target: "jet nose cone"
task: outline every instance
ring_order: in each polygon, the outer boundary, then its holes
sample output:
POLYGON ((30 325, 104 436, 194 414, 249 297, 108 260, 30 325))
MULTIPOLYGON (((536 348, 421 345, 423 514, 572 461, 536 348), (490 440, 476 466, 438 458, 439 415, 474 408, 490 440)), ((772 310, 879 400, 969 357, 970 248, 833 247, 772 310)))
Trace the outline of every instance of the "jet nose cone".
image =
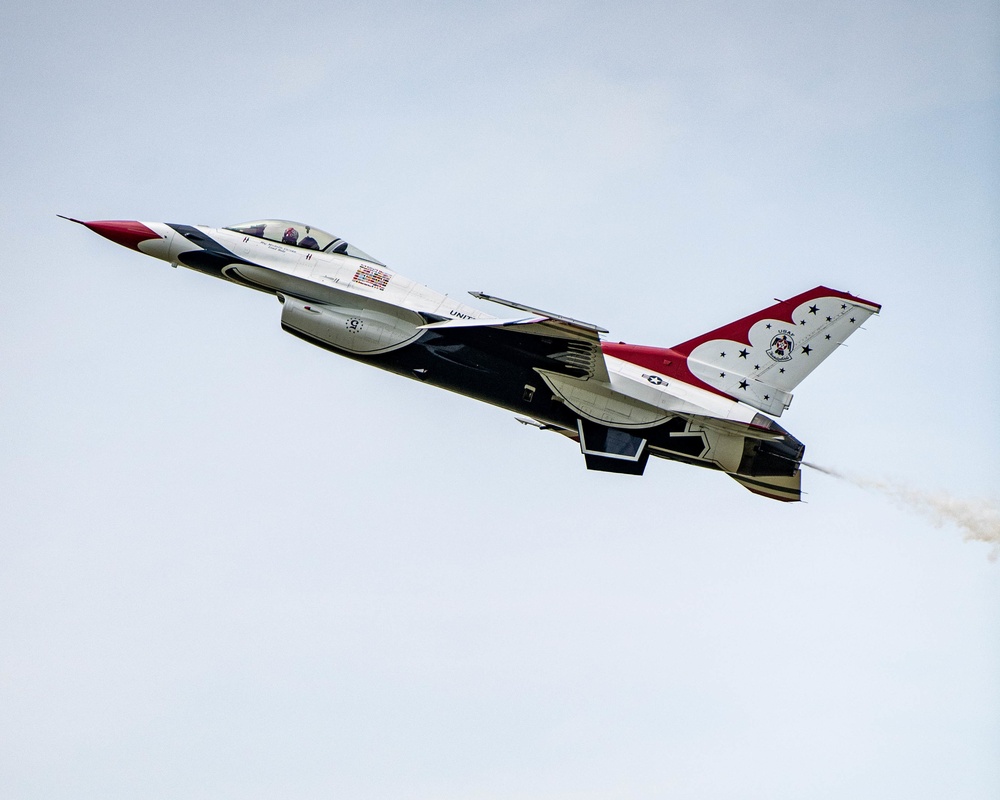
POLYGON ((151 239, 160 240, 164 237, 143 223, 136 221, 83 221, 75 220, 102 236, 119 244, 138 251, 140 243, 151 239))

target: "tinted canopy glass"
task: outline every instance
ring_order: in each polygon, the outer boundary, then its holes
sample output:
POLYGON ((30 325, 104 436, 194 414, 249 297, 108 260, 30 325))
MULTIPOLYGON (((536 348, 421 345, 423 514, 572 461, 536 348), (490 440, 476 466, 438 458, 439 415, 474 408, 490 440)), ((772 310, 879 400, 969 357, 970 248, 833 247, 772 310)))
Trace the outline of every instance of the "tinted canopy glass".
POLYGON ((380 264, 377 260, 338 237, 308 225, 291 221, 270 219, 247 222, 227 227, 228 230, 290 246, 336 253, 380 264))

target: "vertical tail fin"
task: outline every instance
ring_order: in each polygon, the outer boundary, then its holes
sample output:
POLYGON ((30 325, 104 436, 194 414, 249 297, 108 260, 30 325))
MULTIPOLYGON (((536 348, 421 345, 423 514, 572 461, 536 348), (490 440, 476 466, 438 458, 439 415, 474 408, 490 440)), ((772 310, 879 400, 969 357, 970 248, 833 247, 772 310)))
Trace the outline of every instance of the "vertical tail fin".
POLYGON ((840 291, 820 286, 673 347, 674 352, 686 358, 688 368, 694 377, 717 390, 768 413, 779 415, 790 405, 793 389, 872 315, 879 313, 880 305, 840 291))

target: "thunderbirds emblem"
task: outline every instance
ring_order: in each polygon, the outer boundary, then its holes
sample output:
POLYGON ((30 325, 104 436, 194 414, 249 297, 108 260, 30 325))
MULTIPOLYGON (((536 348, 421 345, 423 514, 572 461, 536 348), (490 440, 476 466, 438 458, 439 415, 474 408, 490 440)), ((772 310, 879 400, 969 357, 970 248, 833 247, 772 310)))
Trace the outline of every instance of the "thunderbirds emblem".
POLYGON ((794 340, 789 331, 781 331, 773 337, 770 343, 770 347, 766 352, 771 359, 777 362, 783 362, 791 360, 794 347, 794 340))

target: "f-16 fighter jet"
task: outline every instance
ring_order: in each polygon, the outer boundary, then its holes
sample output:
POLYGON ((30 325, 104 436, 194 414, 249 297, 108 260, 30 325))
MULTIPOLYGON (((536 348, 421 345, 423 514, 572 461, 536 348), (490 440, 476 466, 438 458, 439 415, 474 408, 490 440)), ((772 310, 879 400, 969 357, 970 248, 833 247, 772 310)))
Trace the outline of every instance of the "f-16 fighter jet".
POLYGON ((725 472, 752 492, 782 501, 799 501, 804 445, 767 415, 780 416, 791 402, 793 389, 881 306, 842 291, 819 286, 669 348, 602 341, 603 327, 478 292, 472 296, 507 308, 507 316, 495 316, 413 282, 339 237, 297 222, 267 219, 222 228, 137 221, 74 221, 117 243, 163 260, 278 297, 283 330, 328 350, 395 373, 502 407, 518 415, 518 420, 577 442, 588 469, 641 476, 651 455, 725 472))

